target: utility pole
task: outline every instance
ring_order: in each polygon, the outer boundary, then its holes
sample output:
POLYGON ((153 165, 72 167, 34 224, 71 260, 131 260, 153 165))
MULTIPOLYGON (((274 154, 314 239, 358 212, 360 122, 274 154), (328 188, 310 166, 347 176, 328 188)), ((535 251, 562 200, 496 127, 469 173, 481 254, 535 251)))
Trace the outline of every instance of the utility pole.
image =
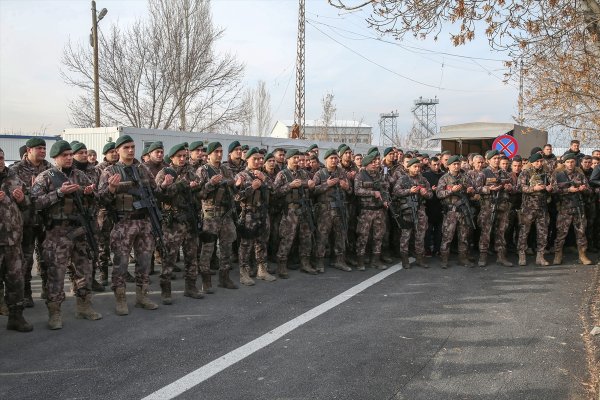
POLYGON ((291 135, 292 138, 304 138, 305 122, 305 0, 299 0, 298 29, 297 49, 296 70, 296 82, 295 103, 294 124, 291 135))
POLYGON ((523 69, 523 61, 521 58, 520 63, 520 68, 519 87, 518 110, 518 117, 517 122, 519 125, 523 125, 524 121, 524 113, 523 108, 524 110, 523 97, 524 84, 523 69))
POLYGON ((107 9, 105 8, 102 9, 98 15, 96 9, 96 2, 92 0, 91 4, 92 8, 92 27, 91 44, 93 48, 93 57, 94 79, 94 91, 95 113, 95 126, 100 128, 100 114, 99 91, 98 52, 98 23, 107 13, 107 9))

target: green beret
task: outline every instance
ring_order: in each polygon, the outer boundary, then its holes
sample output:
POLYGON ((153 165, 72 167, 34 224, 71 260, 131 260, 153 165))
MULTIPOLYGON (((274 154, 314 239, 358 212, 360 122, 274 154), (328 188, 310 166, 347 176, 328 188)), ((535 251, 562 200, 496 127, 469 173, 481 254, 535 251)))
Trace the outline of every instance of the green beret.
POLYGON ((106 155, 109 151, 115 149, 115 142, 109 142, 103 146, 102 154, 106 155))
POLYGON ((203 141, 193 141, 195 142, 191 142, 188 148, 189 151, 191 151, 195 150, 200 147, 203 147, 203 141))
POLYGON ((448 161, 448 165, 450 165, 456 162, 460 162, 461 160, 459 155, 455 155, 451 157, 450 157, 448 161))
POLYGON ((80 142, 74 142, 76 143, 71 143, 71 148, 73 152, 73 153, 77 153, 79 151, 83 149, 87 150, 87 148, 85 144, 80 142))
POLYGON ((259 151, 258 147, 254 147, 251 149, 249 149, 245 155, 245 159, 248 160, 252 155, 257 154, 262 154, 259 151))
POLYGON ((338 148, 338 154, 341 156, 346 152, 352 149, 346 145, 343 145, 338 148))
POLYGON ((568 152, 570 153, 565 153, 562 157, 563 161, 569 160, 572 159, 576 159, 576 154, 574 153, 572 153, 568 152))
POLYGON ((33 137, 29 139, 28 139, 25 144, 27 148, 32 148, 40 146, 46 146, 46 143, 44 139, 37 137, 33 137))
POLYGON ((219 148, 222 148, 222 146, 220 142, 212 142, 208 144, 207 149, 207 154, 210 154, 219 148))
POLYGON ((270 159, 275 157, 274 156, 272 153, 267 153, 269 154, 266 154, 264 159, 265 161, 265 162, 270 159))
POLYGON ((247 145, 243 145, 242 147, 242 151, 247 151, 251 148, 248 147, 250 146, 246 144, 247 145))
POLYGON ((348 144, 343 143, 339 145, 337 150, 339 154, 342 154, 341 149, 345 147, 350 148, 346 145, 348 144))
POLYGON ((307 150, 307 152, 312 151, 314 149, 318 148, 318 146, 315 142, 314 144, 310 145, 307 150))
POLYGON ((441 152, 440 155, 449 155, 453 154, 449 151, 448 150, 441 152))
POLYGON ((237 147, 241 147, 241 146, 240 142, 236 140, 236 141, 231 142, 228 147, 228 153, 232 153, 237 147))
POLYGON ((363 158, 361 164, 364 168, 365 167, 373 162, 377 156, 377 154, 373 153, 371 153, 364 157, 363 158))
POLYGON ((149 148, 150 146, 149 145, 144 147, 141 156, 142 154, 142 157, 148 154, 149 152, 149 148))
POLYGON ((287 160, 292 157, 300 154, 299 150, 297 149, 290 149, 286 151, 285 158, 287 160))
POLYGON ((63 140, 57 140, 52 146, 50 152, 50 158, 54 158, 58 156, 64 152, 64 151, 71 150, 71 145, 67 142, 63 140))
POLYGON ((409 162, 408 160, 407 167, 410 167, 415 164, 421 163, 421 161, 417 158, 412 158, 412 160, 411 158, 409 162))
POLYGON ((498 150, 494 149, 495 150, 490 150, 486 152, 485 156, 487 160, 489 160, 495 156, 500 155, 500 152, 498 150))
POLYGON ((543 151, 541 147, 533 147, 530 152, 531 155, 535 153, 543 151))
POLYGON ((329 149, 325 152, 324 157, 324 159, 326 159, 331 156, 334 155, 338 155, 337 151, 334 149, 329 149))
POLYGON ((71 147, 76 144, 81 142, 77 141, 79 140, 75 140, 70 142, 71 147))
POLYGON ((383 156, 386 157, 389 153, 393 151, 393 148, 392 147, 388 147, 384 149, 383 156))
POLYGON ((430 158, 430 157, 428 153, 424 153, 420 155, 424 158, 430 158))
POLYGON ((178 152, 186 149, 185 147, 185 143, 181 143, 174 146, 170 149, 168 153, 168 157, 171 158, 178 152))
POLYGON ((170 175, 174 178, 177 178, 177 173, 173 168, 169 167, 165 167, 163 170, 165 173, 170 175))
POLYGON ((124 136, 120 136, 115 142, 115 149, 119 148, 122 145, 126 143, 133 142, 135 141, 128 135, 122 135, 124 136))
POLYGON ((534 162, 542 159, 544 157, 541 154, 536 152, 537 153, 532 154, 529 158, 529 162, 533 163, 534 162))
POLYGON ((379 154, 379 150, 378 147, 374 146, 370 148, 369 148, 367 152, 367 154, 370 154, 375 152, 379 154))
POLYGON ((163 149, 164 151, 164 146, 162 142, 163 141, 155 141, 150 145, 148 149, 148 153, 158 149, 163 149))

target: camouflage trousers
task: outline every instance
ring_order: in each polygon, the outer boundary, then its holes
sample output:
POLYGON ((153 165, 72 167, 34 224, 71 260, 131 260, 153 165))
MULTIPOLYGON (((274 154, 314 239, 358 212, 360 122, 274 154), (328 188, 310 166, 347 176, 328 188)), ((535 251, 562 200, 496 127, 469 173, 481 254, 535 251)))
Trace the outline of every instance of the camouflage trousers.
POLYGON ((267 249, 270 232, 269 219, 267 218, 261 222, 261 216, 255 213, 249 212, 244 212, 240 221, 240 243, 238 251, 238 255, 240 268, 245 267, 250 267, 251 257, 253 253, 257 264, 262 264, 267 262, 267 249))
MULTIPOLYGON (((189 226, 183 223, 174 222, 167 225, 163 223, 163 239, 167 253, 162 256, 161 272, 160 277, 161 283, 170 282, 172 273, 175 266, 180 247, 183 247, 184 264, 185 268, 184 274, 185 280, 192 281, 196 281, 198 273, 197 253, 198 251, 198 236, 193 234, 189 226)), ((208 273, 209 271, 203 271, 208 273)))
POLYGON ((521 227, 519 233, 518 248, 519 252, 525 252, 528 246, 528 239, 530 230, 533 223, 535 223, 536 229, 536 251, 541 252, 545 251, 548 238, 548 226, 550 217, 546 208, 537 208, 535 209, 530 209, 523 211, 519 211, 519 223, 521 227))
POLYGON ((216 248, 215 243, 218 239, 218 247, 220 264, 219 269, 224 271, 231 269, 231 260, 233 243, 236 239, 236 228, 234 223, 229 214, 222 216, 208 216, 205 211, 204 217, 203 230, 201 234, 202 240, 202 245, 198 267, 200 271, 208 271, 210 266, 211 258, 216 248))
POLYGON ((275 227, 272 229, 270 229, 267 254, 268 253, 269 257, 276 255, 278 249, 279 243, 279 229, 282 213, 281 209, 278 207, 269 207, 269 223, 270 227, 275 227))
POLYGON ((114 224, 111 218, 110 218, 106 209, 100 209, 98 212, 97 219, 98 233, 97 237, 98 249, 99 252, 98 257, 98 267, 102 269, 108 267, 110 259, 110 235, 114 224))
POLYGON ((576 210, 570 209, 563 209, 558 212, 556 229, 557 231, 557 235, 555 243, 555 251, 562 250, 571 224, 573 225, 574 230, 576 237, 576 242, 578 247, 588 248, 587 247, 586 228, 587 224, 586 218, 583 212, 580 217, 576 210))
POLYGON ((384 208, 376 210, 369 210, 362 208, 359 213, 357 224, 356 256, 364 256, 366 252, 366 247, 372 230, 372 253, 377 254, 381 254, 382 241, 386 227, 386 220, 387 210, 384 208))
POLYGON ((449 246, 452 241, 457 230, 458 230, 458 247, 459 253, 466 253, 468 250, 468 241, 470 228, 464 215, 459 211, 447 211, 444 216, 442 228, 442 242, 440 248, 440 254, 449 254, 449 246))
POLYGON ((62 226, 58 225, 46 232, 46 237, 43 243, 43 255, 44 259, 47 263, 48 277, 47 286, 47 302, 61 302, 65 300, 64 285, 65 275, 68 269, 72 269, 75 295, 79 297, 85 297, 91 290, 92 262, 88 255, 89 246, 86 240, 85 232, 82 227, 62 226))
POLYGON ((23 304, 23 292, 24 288, 23 275, 23 259, 21 246, 18 245, 14 246, 0 246, 0 285, 4 282, 5 288, 4 295, 5 303, 9 306, 13 305, 22 306, 23 304))
POLYGON ((594 235, 595 226, 594 222, 596 218, 598 211, 598 206, 600 203, 592 201, 587 203, 585 207, 585 213, 587 222, 586 227, 586 233, 587 241, 590 247, 593 247, 597 241, 594 235))
POLYGON ((487 253, 489 248, 492 235, 494 232, 494 248, 497 252, 506 253, 506 240, 505 233, 509 225, 510 207, 510 202, 502 202, 497 205, 495 218, 492 222, 492 211, 490 203, 482 204, 478 219, 478 225, 481 229, 481 235, 479 241, 479 249, 480 253, 487 253))
POLYGON ((418 255, 423 255, 425 250, 425 237, 428 227, 428 222, 425 205, 421 205, 418 210, 417 217, 416 230, 413 222, 408 229, 407 227, 401 231, 400 244, 400 249, 401 253, 408 254, 409 250, 409 244, 411 236, 414 232, 415 244, 415 253, 418 255))
POLYGON ((135 271, 136 286, 141 286, 149 284, 149 275, 151 259, 155 248, 155 240, 152 234, 151 224, 148 218, 142 219, 131 219, 124 217, 114 224, 110 237, 110 245, 114 256, 113 260, 112 281, 111 287, 113 291, 117 288, 126 286, 126 278, 128 270, 129 258, 132 247, 136 258, 135 271))
POLYGON ((287 260, 295 238, 298 237, 298 249, 300 257, 310 257, 311 253, 312 239, 312 234, 308 223, 302 213, 300 209, 295 209, 291 208, 283 213, 279 228, 279 233, 280 241, 277 256, 278 260, 287 260))
POLYGON ((333 254, 337 256, 344 255, 346 237, 347 233, 342 225, 342 218, 337 213, 336 209, 328 209, 322 208, 316 214, 317 227, 316 242, 316 249, 315 254, 317 258, 323 258, 326 252, 326 248, 332 235, 334 240, 333 254))
POLYGON ((24 294, 26 297, 30 297, 32 293, 31 287, 32 271, 34 260, 34 254, 36 258, 38 274, 41 278, 43 283, 47 281, 47 265, 44 261, 42 254, 42 244, 44 241, 45 235, 45 231, 42 225, 24 226, 22 245, 22 252, 24 260, 22 265, 23 267, 24 294))
POLYGON ((356 203, 354 199, 346 202, 347 207, 348 219, 348 229, 346 233, 348 238, 346 246, 346 254, 355 254, 356 241, 357 237, 357 210, 356 203))

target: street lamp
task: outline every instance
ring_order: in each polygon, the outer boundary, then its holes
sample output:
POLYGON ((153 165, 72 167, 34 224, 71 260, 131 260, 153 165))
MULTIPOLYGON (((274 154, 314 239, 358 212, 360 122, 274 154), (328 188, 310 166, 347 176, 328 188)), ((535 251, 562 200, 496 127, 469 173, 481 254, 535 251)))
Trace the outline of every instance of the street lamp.
POLYGON ((97 15, 96 8, 96 3, 94 0, 91 2, 92 8, 92 27, 91 44, 94 50, 93 52, 94 80, 94 90, 95 112, 95 126, 100 128, 100 115, 99 92, 99 83, 98 60, 98 22, 104 18, 108 11, 105 7, 97 15))

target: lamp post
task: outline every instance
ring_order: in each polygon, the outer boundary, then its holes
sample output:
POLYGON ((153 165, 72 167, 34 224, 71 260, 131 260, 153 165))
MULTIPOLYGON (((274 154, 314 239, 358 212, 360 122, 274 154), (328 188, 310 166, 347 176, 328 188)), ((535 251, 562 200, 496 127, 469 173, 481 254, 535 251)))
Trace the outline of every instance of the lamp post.
POLYGON ((97 15, 96 8, 96 3, 94 0, 91 2, 92 8, 92 31, 91 44, 93 48, 93 56, 94 78, 94 90, 95 112, 95 126, 100 128, 100 114, 99 91, 99 83, 98 60, 98 22, 104 18, 108 11, 105 7, 97 15))

